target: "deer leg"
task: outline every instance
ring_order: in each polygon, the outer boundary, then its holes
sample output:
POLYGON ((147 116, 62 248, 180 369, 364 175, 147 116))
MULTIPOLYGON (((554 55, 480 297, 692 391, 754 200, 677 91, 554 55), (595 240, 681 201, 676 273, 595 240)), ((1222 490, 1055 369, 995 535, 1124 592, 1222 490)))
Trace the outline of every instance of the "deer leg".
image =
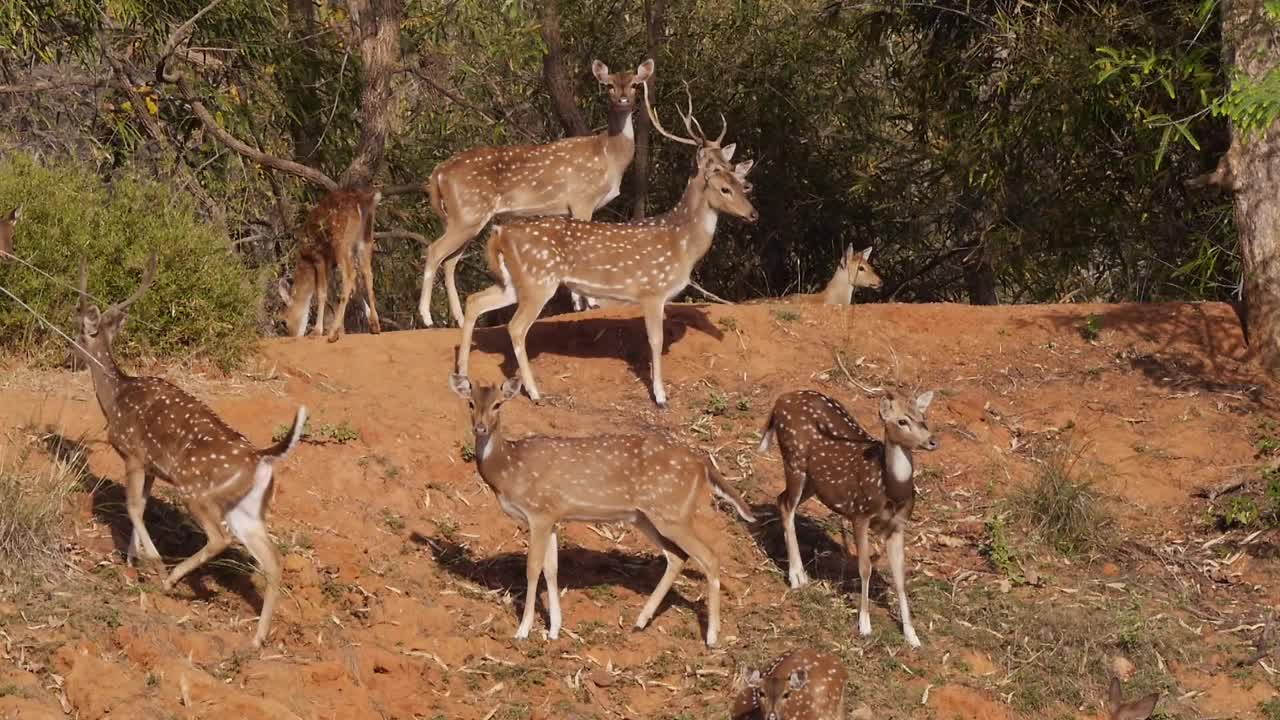
POLYGON ((356 282, 356 274, 352 257, 345 253, 337 259, 340 273, 341 287, 338 306, 333 321, 334 326, 330 333, 328 342, 336 342, 345 333, 345 313, 356 282))
POLYGON ((905 531, 899 527, 892 532, 886 542, 886 550, 896 593, 898 598, 903 631, 907 643, 914 648, 920 647, 921 643, 914 629, 910 615, 905 587, 905 531))
MULTIPOLYGON (((127 467, 126 490, 127 511, 131 521, 132 531, 136 537, 139 544, 137 549, 141 551, 142 557, 148 561, 162 564, 162 560, 145 525, 143 517, 147 500, 147 485, 145 469, 142 465, 132 465, 127 467)), ((131 539, 131 549, 133 544, 131 539)))
POLYGON ((463 320, 463 311, 456 283, 456 267, 460 261, 462 256, 460 252, 453 255, 444 261, 444 276, 447 296, 451 315, 455 323, 460 326, 463 320))
POLYGON ((634 525, 660 548, 666 561, 666 570, 637 618, 635 625, 636 629, 642 629, 648 625, 675 581, 679 576, 688 557, 680 547, 664 537, 647 517, 641 515, 634 525))
POLYGON ((316 318, 312 334, 318 337, 324 336, 324 326, 328 295, 329 283, 329 264, 325 261, 314 263, 315 273, 315 286, 316 318))
POLYGON ((661 408, 665 409, 667 405, 667 399, 662 379, 661 366, 661 358, 663 343, 663 318, 664 302, 660 299, 655 300, 648 300, 643 303, 643 309, 645 324, 651 352, 652 389, 655 402, 661 408))
POLYGON ((480 315, 516 303, 516 297, 514 288, 495 285, 468 296, 467 300, 457 359, 458 373, 463 376, 468 376, 469 368, 469 357, 474 329, 480 315))
POLYGON ((371 334, 377 334, 381 332, 380 321, 376 306, 376 298, 374 288, 372 263, 374 247, 373 243, 361 243, 358 247, 361 263, 361 273, 367 300, 366 313, 371 334))
POLYGON ((788 555, 788 576, 790 587, 796 590, 809 582, 800 554, 795 526, 795 516, 799 505, 803 502, 806 477, 804 471, 792 470, 792 466, 789 462, 786 466, 786 489, 777 497, 777 502, 783 522, 784 534, 788 555))
POLYGON ((857 518, 854 522, 854 530, 858 556, 860 584, 859 629, 859 634, 868 637, 871 633, 869 590, 870 586, 871 565, 869 533, 870 518, 857 518))
POLYGON ((217 509, 211 506, 192 504, 190 508, 194 517, 206 536, 206 544, 197 552, 177 565, 163 582, 163 586, 166 592, 170 592, 181 579, 222 552, 231 543, 222 530, 221 521, 217 509))
POLYGON ((720 625, 720 593, 719 562, 715 554, 697 535, 692 524, 687 523, 663 523, 660 527, 655 523, 658 531, 670 541, 678 546, 698 563, 707 579, 707 605, 708 613, 706 643, 708 647, 713 647, 717 642, 720 625))
MULTIPOLYGON (((433 324, 430 306, 435 275, 443 261, 460 255, 462 247, 479 232, 483 225, 457 226, 447 222, 444 234, 427 248, 423 280, 423 288, 419 305, 419 311, 425 325, 430 328, 433 324)), ((446 268, 446 291, 453 285, 453 269, 456 265, 456 260, 446 268)), ((455 288, 450 298, 451 312, 456 304, 458 308, 455 319, 460 321, 461 311, 455 288)))
POLYGON ((261 647, 268 634, 273 613, 281 592, 281 579, 282 573, 279 552, 269 537, 263 520, 259 517, 250 522, 231 522, 232 530, 258 562, 266 578, 266 590, 253 643, 253 647, 261 647))
POLYGON ((535 522, 530 517, 529 528, 529 544, 526 573, 527 587, 522 619, 514 638, 520 640, 527 639, 534 620, 539 578, 542 573, 552 528, 545 524, 535 522))
POLYGON ((552 641, 558 638, 562 620, 557 573, 558 569, 558 536, 554 530, 550 533, 547 543, 543 566, 543 576, 546 580, 548 596, 547 605, 550 623, 549 637, 552 641))
POLYGON ((531 285, 526 287, 526 291, 519 301, 519 306, 508 326, 508 330, 519 367, 523 384, 531 399, 536 401, 540 399, 526 353, 525 342, 527 332, 555 291, 556 285, 531 285))
MULTIPOLYGON (((140 534, 136 526, 131 526, 131 535, 126 555, 126 564, 132 566, 135 562, 138 556, 138 551, 142 549, 140 534)), ((144 511, 145 509, 145 502, 149 499, 154 481, 154 477, 145 474, 142 493, 144 501, 144 511)))

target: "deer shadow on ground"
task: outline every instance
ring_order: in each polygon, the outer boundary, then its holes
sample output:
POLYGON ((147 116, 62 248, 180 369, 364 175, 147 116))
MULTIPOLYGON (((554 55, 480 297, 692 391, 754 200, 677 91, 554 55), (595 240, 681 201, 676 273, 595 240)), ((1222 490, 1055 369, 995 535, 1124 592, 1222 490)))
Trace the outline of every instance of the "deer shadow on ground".
MULTIPOLYGON (((840 541, 841 517, 833 513, 821 520, 812 518, 803 513, 805 508, 812 510, 818 504, 812 500, 800 506, 795 515, 796 532, 801 558, 811 582, 825 581, 846 597, 856 611, 861 588, 853 533, 851 525, 848 531, 848 552, 840 541)), ((752 504, 751 511, 758 521, 751 529, 751 536, 761 551, 774 565, 781 576, 780 581, 784 587, 789 587, 789 565, 782 521, 776 504, 772 503, 752 504)), ((881 576, 876 567, 877 555, 872 547, 871 600, 889 610, 887 580, 881 576)))
MULTIPOLYGON (((42 441, 45 451, 58 461, 80 469, 80 481, 78 490, 90 496, 92 513, 96 520, 110 530, 114 548, 123 558, 127 553, 132 531, 132 523, 127 512, 126 489, 122 484, 92 473, 88 464, 89 446, 86 442, 61 435, 52 428, 46 428, 42 441)), ((155 485, 146 506, 144 521, 157 548, 166 562, 165 573, 171 570, 173 561, 187 558, 199 551, 206 542, 205 535, 182 509, 164 498, 155 496, 155 485)), ((217 594, 207 585, 209 581, 235 592, 253 607, 261 607, 262 597, 253 584, 251 574, 255 561, 240 548, 233 545, 211 561, 189 573, 183 580, 192 590, 197 600, 208 600, 217 594)))
MULTIPOLYGON (((631 614, 633 622, 665 571, 666 563, 660 554, 637 554, 616 550, 600 551, 567 544, 560 538, 558 580, 561 589, 582 590, 604 585, 625 587, 644 598, 636 603, 631 614)), ((409 536, 412 542, 427 547, 437 564, 451 574, 489 590, 506 590, 521 596, 525 595, 527 552, 502 552, 486 557, 478 557, 469 548, 440 535, 427 536, 414 532, 409 536)), ((706 618, 704 603, 693 603, 682 595, 678 586, 673 584, 647 628, 671 606, 678 605, 693 612, 699 624, 700 633, 705 636, 706 618)), ((689 578, 692 567, 699 582, 703 582, 697 563, 691 560, 686 564, 684 576, 689 578)), ((536 609, 545 629, 550 619, 545 607, 541 605, 536 609)), ((518 623, 527 598, 523 598, 515 610, 514 620, 518 623)), ((545 577, 539 580, 539 592, 546 592, 545 577)), ((570 617, 564 619, 565 628, 572 628, 570 617)))
MULTIPOLYGON (((626 307, 635 315, 624 318, 607 318, 595 317, 534 322, 526 337, 526 350, 531 362, 544 352, 584 359, 618 358, 626 362, 636 377, 647 384, 650 380, 650 354, 644 319, 638 305, 626 307)), ((682 339, 691 327, 719 340, 724 338, 724 332, 709 319, 706 305, 669 305, 665 313, 662 352, 666 354, 671 345, 682 339)), ((514 375, 518 370, 507 327, 476 328, 473 351, 503 355, 501 370, 508 377, 514 375)))

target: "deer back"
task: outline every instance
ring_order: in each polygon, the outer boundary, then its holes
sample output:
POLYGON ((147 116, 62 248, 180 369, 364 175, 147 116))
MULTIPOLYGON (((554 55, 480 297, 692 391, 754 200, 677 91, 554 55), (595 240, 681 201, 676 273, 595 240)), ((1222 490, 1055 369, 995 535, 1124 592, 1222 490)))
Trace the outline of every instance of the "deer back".
POLYGON ((380 194, 366 187, 358 188, 349 187, 332 191, 324 196, 308 214, 303 227, 300 246, 314 255, 326 259, 331 265, 340 252, 352 252, 367 232, 366 227, 372 228, 373 216, 380 194))
POLYGON ((847 673, 840 659, 832 654, 810 649, 790 651, 778 658, 763 676, 755 672, 749 680, 755 702, 762 720, 843 720, 844 691, 847 680, 847 673))

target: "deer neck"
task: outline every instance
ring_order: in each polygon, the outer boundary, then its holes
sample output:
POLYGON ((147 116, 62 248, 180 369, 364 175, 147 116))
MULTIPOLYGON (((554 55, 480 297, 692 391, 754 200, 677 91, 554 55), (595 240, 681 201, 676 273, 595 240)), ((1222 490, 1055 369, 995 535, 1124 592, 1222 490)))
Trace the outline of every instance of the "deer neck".
POLYGON ((852 299, 853 287, 848 278, 848 274, 845 268, 839 267, 826 286, 822 294, 824 304, 851 304, 852 299))
POLYGON ((477 467, 483 479, 498 494, 504 494, 506 487, 503 479, 507 476, 506 470, 510 463, 510 444, 503 436, 499 427, 494 426, 488 436, 483 437, 476 435, 475 440, 475 452, 477 467))
POLYGON ((607 148, 607 154, 610 160, 620 164, 624 170, 633 160, 635 147, 635 131, 633 113, 630 109, 624 111, 611 108, 608 117, 608 130, 605 136, 605 144, 607 148))
POLYGON ((689 180, 685 192, 677 206, 667 213, 663 218, 664 223, 678 227, 686 231, 683 250, 687 256, 692 256, 696 263, 709 249, 718 223, 719 213, 709 205, 706 182, 700 173, 689 180))
POLYGON ((104 416, 109 420, 115 416, 117 398, 120 387, 129 377, 117 365, 109 348, 104 351, 88 352, 80 353, 87 362, 97 398, 104 416))
POLYGON ((891 497, 901 500, 911 496, 914 492, 912 479, 913 475, 913 459, 911 451, 900 445, 886 440, 883 444, 883 462, 887 494, 891 497))

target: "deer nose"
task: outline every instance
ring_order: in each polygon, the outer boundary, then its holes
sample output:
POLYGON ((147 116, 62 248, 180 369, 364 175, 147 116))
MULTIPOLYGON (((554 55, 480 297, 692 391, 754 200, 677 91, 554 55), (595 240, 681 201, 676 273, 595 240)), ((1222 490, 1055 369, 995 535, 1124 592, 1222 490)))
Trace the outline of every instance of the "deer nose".
POLYGON ((931 451, 936 449, 940 446, 940 442, 936 435, 931 435, 926 444, 926 449, 931 451))
POLYGON ((488 428, 486 424, 475 424, 473 429, 475 434, 478 436, 483 436, 488 434, 488 428))
POLYGON ((748 216, 748 221, 754 222, 758 220, 759 216, 758 211, 753 208, 750 212, 748 216))

